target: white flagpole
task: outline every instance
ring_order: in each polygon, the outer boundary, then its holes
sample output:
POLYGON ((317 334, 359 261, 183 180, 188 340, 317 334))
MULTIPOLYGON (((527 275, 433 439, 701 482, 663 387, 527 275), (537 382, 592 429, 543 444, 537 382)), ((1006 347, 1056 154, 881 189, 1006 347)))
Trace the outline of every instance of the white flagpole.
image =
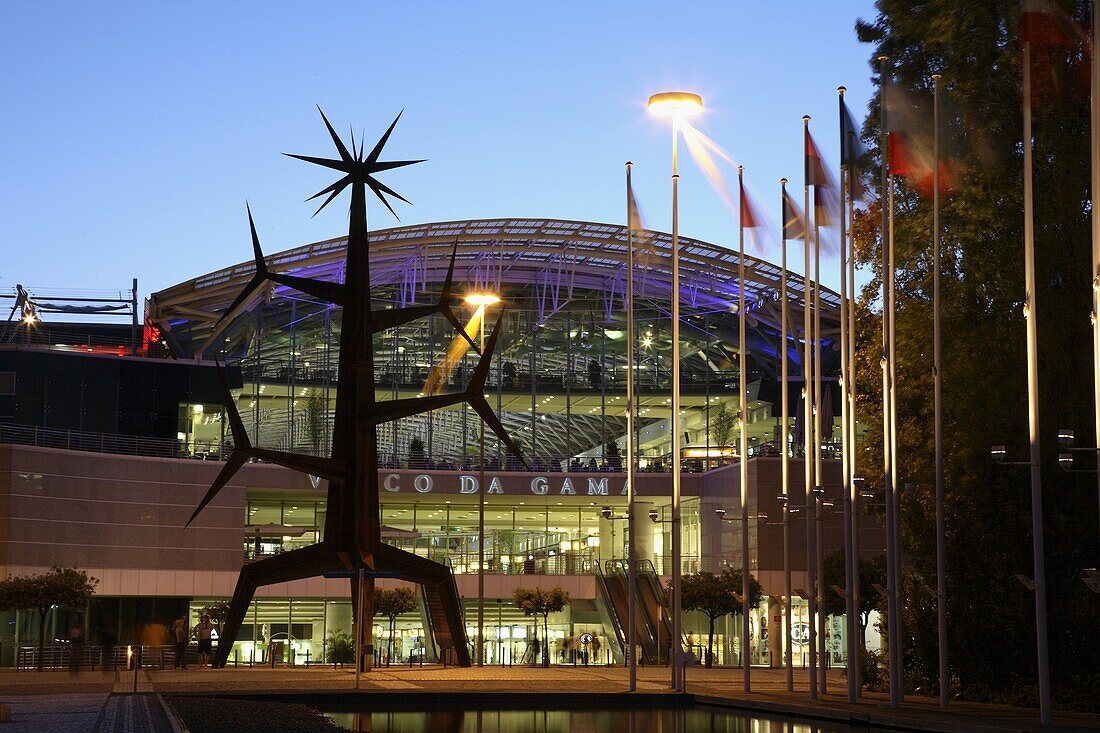
MULTIPOLYGON (((841 174, 840 181, 841 193, 839 217, 840 235, 840 294, 841 390, 841 445, 844 533, 845 584, 846 640, 846 671, 849 703, 856 703, 856 693, 854 669, 858 664, 854 641, 855 629, 855 610, 853 605, 852 520, 850 491, 852 486, 850 466, 853 451, 851 446, 848 425, 850 418, 849 401, 847 397, 849 377, 847 285, 846 261, 847 255, 847 224, 844 203, 848 195, 847 176, 851 175, 850 165, 846 163, 844 154, 846 141, 841 139, 841 174)), ((846 125, 843 98, 846 88, 842 86, 838 88, 841 130, 842 136, 846 125)))
POLYGON ((888 135, 886 93, 888 82, 886 56, 880 56, 880 150, 882 170, 881 182, 883 258, 882 269, 883 309, 882 313, 883 429, 884 486, 887 532, 887 583, 889 674, 891 707, 899 707, 902 700, 900 650, 899 646, 897 597, 898 583, 896 568, 895 518, 896 508, 895 504, 892 415, 891 403, 893 386, 891 362, 892 352, 891 343, 890 314, 892 309, 893 281, 892 273, 893 259, 890 249, 892 241, 892 227, 893 181, 888 172, 888 135))
POLYGON ((822 427, 823 406, 822 395, 821 332, 820 305, 821 274, 820 267, 820 230, 816 207, 816 200, 818 196, 818 185, 815 185, 814 236, 814 314, 813 318, 814 348, 813 372, 814 376, 814 420, 815 505, 815 532, 817 545, 816 554, 816 584, 812 580, 818 605, 818 653, 820 669, 820 693, 827 694, 828 651, 826 645, 826 615, 824 611, 824 595, 826 591, 824 581, 824 513, 823 498, 822 441, 824 433, 822 427))
POLYGON ((940 191, 940 74, 932 75, 934 96, 933 115, 933 312, 934 319, 933 352, 935 447, 935 482, 937 573, 937 599, 939 699, 940 705, 946 707, 949 701, 947 656, 946 569, 943 440, 941 303, 941 255, 940 191))
POLYGON ((784 588, 786 602, 785 613, 785 666, 787 691, 793 691, 793 665, 792 620, 791 615, 793 610, 792 595, 790 528, 790 490, 788 365, 787 344, 788 338, 787 263, 786 212, 786 177, 781 181, 781 239, 782 249, 780 294, 781 298, 781 426, 780 430, 781 450, 781 468, 783 500, 784 588))
POLYGON ((744 216, 746 204, 744 197, 743 166, 738 166, 740 201, 739 230, 739 299, 738 304, 739 326, 739 402, 741 415, 739 437, 739 474, 741 506, 742 592, 742 631, 743 691, 748 694, 751 690, 751 650, 749 646, 750 591, 749 532, 749 507, 747 451, 748 447, 747 428, 747 370, 748 366, 746 342, 744 241, 744 216))
POLYGON ((627 460, 626 475, 628 498, 628 608, 627 655, 629 662, 629 691, 633 692, 637 690, 636 633, 637 561, 636 554, 635 497, 635 455, 636 451, 634 428, 634 290, 633 286, 634 272, 634 225, 636 214, 631 180, 632 162, 626 162, 627 193, 627 221, 628 225, 627 248, 627 329, 626 352, 627 369, 626 382, 626 408, 627 460))
POLYGON ((1047 637, 1046 590, 1039 438, 1037 326, 1032 167, 1033 147, 1031 109, 1030 42, 1023 42, 1023 82, 1022 87, 1023 107, 1025 298, 1024 312, 1026 323, 1030 484, 1031 488, 1034 576, 1034 596, 1036 620, 1038 674, 1041 723, 1049 724, 1051 710, 1047 637))
MULTIPOLYGON (((850 669, 855 681, 857 697, 861 694, 861 684, 859 655, 863 648, 862 635, 862 626, 858 616, 860 612, 861 562, 859 528, 859 485, 856 480, 858 462, 857 433, 856 392, 857 387, 855 358, 856 310, 855 266, 855 249, 853 236, 851 243, 848 267, 848 288, 850 295, 848 325, 848 348, 850 372, 847 376, 847 385, 849 413, 848 425, 849 435, 851 480, 850 484, 852 523, 852 558, 854 581, 851 590, 854 610, 857 616, 855 626, 857 663, 850 669)), ((849 195, 848 202, 848 221, 852 222, 854 215, 854 198, 849 195)), ((853 190, 850 176, 857 175, 856 171, 849 169, 849 194, 853 190)))
MULTIPOLYGON (((808 168, 804 173, 804 214, 805 218, 804 235, 804 259, 803 330, 804 334, 803 363, 804 389, 803 393, 804 415, 802 423, 804 438, 805 494, 806 548, 807 557, 806 570, 806 586, 808 594, 808 616, 809 690, 811 699, 817 699, 818 691, 817 677, 816 618, 817 605, 815 590, 815 536, 814 451, 813 384, 812 339, 810 262, 811 247, 809 173, 808 168)), ((804 127, 804 145, 810 119, 808 115, 803 117, 804 127)))
POLYGON ((671 592, 672 639, 670 644, 672 689, 681 693, 684 688, 682 633, 682 550, 681 483, 680 386, 680 302, 678 219, 678 175, 677 170, 679 122, 674 116, 672 128, 672 287, 671 299, 672 341, 671 409, 670 424, 672 431, 671 439, 672 503, 671 543, 672 547, 671 592))
MULTIPOLYGON (((1100 148, 1100 54, 1093 53, 1091 69, 1091 148, 1092 256, 1092 286, 1093 306, 1091 316, 1094 356, 1094 391, 1095 445, 1098 458, 1100 458, 1100 212, 1100 148)), ((1092 38, 1096 39, 1100 30, 1100 2, 1093 2, 1092 38)), ((1097 474, 1098 505, 1100 505, 1100 470, 1097 474)))

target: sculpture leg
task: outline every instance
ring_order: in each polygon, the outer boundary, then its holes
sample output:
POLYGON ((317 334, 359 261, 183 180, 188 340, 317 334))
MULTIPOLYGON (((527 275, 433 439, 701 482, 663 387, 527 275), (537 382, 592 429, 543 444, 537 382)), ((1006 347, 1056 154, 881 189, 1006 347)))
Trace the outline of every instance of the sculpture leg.
POLYGON ((451 569, 446 566, 392 546, 382 544, 378 551, 376 562, 378 568, 397 571, 401 580, 417 583, 423 587, 433 634, 441 654, 446 654, 446 649, 453 649, 457 665, 464 667, 471 667, 471 656, 461 601, 451 569))
POLYGON ((224 668, 256 590, 260 586, 319 576, 326 571, 345 566, 335 549, 323 542, 242 566, 228 614, 222 627, 214 660, 214 667, 224 668))

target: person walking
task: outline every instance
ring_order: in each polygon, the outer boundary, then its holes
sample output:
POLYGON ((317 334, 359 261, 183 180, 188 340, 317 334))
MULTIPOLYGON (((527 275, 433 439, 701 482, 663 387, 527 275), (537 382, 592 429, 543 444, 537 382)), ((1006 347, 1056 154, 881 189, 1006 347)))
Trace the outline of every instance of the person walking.
POLYGON ((208 614, 204 614, 196 630, 197 634, 198 644, 197 648, 199 663, 201 667, 207 667, 209 662, 209 657, 212 652, 212 633, 216 626, 211 622, 211 618, 208 614))
POLYGON ((69 672, 74 675, 78 673, 82 659, 85 640, 85 631, 83 625, 78 621, 72 624, 69 635, 70 652, 69 661, 69 672))
POLYGON ((186 656, 188 643, 190 635, 186 615, 184 614, 174 622, 172 631, 175 650, 175 668, 187 669, 186 656))

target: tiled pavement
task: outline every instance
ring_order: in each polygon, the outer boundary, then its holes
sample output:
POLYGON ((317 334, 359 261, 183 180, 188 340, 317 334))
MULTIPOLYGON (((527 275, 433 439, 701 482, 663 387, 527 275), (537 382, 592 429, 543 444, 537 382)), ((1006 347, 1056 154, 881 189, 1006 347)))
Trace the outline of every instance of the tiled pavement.
POLYGON ((1 696, 0 701, 11 710, 11 723, 0 725, 2 733, 93 733, 100 713, 108 696, 107 692, 89 693, 1 696))

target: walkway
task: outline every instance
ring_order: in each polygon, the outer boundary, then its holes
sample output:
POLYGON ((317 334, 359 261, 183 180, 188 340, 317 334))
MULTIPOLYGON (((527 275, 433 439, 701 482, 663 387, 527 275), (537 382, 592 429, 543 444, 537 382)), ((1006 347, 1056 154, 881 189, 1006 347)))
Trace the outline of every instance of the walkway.
MULTIPOLYGON (((907 698, 901 709, 890 709, 885 695, 868 693, 855 705, 847 705, 843 676, 830 674, 831 693, 813 704, 808 698, 805 671, 795 671, 796 693, 787 693, 783 670, 752 670, 753 693, 743 695, 740 669, 688 669, 687 690, 700 701, 779 715, 806 715, 839 723, 886 728, 931 731, 1040 731, 1037 710, 959 702, 944 712, 932 698, 907 698)), ((41 725, 69 722, 69 726, 26 728, 0 726, 0 731, 63 730, 114 733, 134 731, 166 732, 167 720, 158 717, 153 694, 133 696, 133 673, 108 674, 86 673, 73 678, 64 673, 0 672, 0 701, 11 704, 17 720, 27 721, 35 709, 41 709, 41 725), (90 707, 102 712, 97 730, 90 707)), ((396 667, 374 670, 362 677, 361 694, 385 694, 387 699, 420 693, 461 693, 473 704, 483 695, 506 693, 544 699, 560 695, 563 705, 581 694, 626 693, 627 671, 620 667, 484 668, 396 667)), ((355 672, 329 666, 311 668, 239 668, 142 671, 138 676, 138 693, 265 696, 293 693, 353 693, 355 672)), ((1100 730, 1100 715, 1055 712, 1055 726, 1047 730, 1100 730)), ((667 695, 667 668, 640 668, 638 692, 667 695)))

